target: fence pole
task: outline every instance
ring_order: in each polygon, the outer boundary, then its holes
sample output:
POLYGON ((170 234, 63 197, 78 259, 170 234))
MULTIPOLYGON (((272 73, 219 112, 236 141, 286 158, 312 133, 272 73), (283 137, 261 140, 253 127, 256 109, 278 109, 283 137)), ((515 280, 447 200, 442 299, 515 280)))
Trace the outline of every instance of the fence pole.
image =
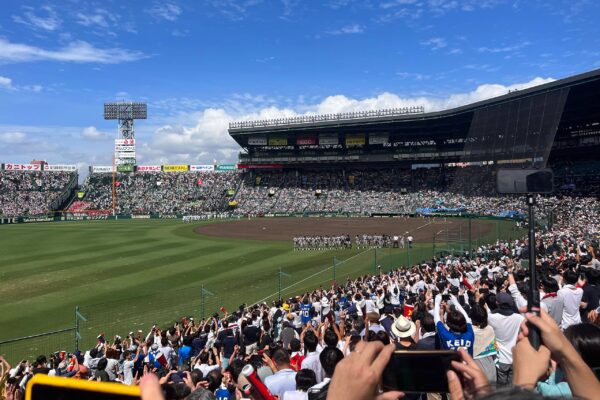
POLYGON ((201 319, 204 320, 205 318, 205 292, 204 285, 202 285, 201 288, 201 319))
POLYGON ((469 255, 471 258, 472 246, 472 219, 471 215, 469 215, 468 224, 468 249, 469 255))
POLYGON ((78 351, 79 351, 79 339, 80 335, 79 330, 79 320, 78 316, 79 312, 79 306, 76 306, 75 311, 75 350, 78 351))
POLYGON ((79 306, 76 306, 75 313, 75 345, 76 351, 79 351, 79 346, 81 338, 80 331, 80 321, 82 321, 86 322, 88 320, 80 313, 80 309, 79 306))
POLYGON ((282 298, 281 293, 281 276, 282 274, 281 267, 279 267, 278 278, 278 298, 280 302, 282 298))
POLYGON ((435 252, 436 244, 436 234, 433 235, 432 244, 432 258, 435 258, 436 254, 435 252))
POLYGON ((333 260, 333 281, 336 282, 336 258, 334 255, 333 260))
POLYGON ((374 250, 374 273, 377 274, 377 247, 375 247, 374 250))

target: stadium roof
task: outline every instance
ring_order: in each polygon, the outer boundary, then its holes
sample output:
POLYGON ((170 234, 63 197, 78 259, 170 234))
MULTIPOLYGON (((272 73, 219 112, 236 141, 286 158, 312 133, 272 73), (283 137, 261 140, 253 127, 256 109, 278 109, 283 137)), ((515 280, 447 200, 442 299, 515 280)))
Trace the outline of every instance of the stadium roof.
POLYGON ((314 116, 255 121, 232 122, 229 126, 229 133, 241 146, 245 146, 245 140, 241 141, 237 139, 250 134, 281 133, 337 128, 395 122, 426 121, 460 114, 530 96, 600 80, 600 68, 592 71, 587 72, 526 89, 512 91, 504 95, 454 108, 435 112, 423 112, 422 108, 418 110, 413 108, 373 111, 361 113, 347 113, 322 116, 314 116))

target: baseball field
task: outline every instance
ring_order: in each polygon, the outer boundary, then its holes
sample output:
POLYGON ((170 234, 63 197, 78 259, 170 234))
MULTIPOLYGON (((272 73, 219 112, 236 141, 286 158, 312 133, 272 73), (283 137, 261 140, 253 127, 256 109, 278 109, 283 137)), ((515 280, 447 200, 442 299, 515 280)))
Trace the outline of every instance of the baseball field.
MULTIPOLYGON (((79 334, 82 347, 93 344, 98 333, 127 335, 128 331, 146 330, 153 324, 170 324, 183 317, 209 315, 223 306, 232 309, 243 303, 270 301, 278 297, 279 288, 284 298, 321 286, 330 286, 335 276, 337 281, 372 272, 379 265, 385 270, 431 258, 434 250, 444 245, 440 240, 433 244, 434 234, 443 239, 445 230, 467 232, 466 219, 379 218, 351 219, 325 218, 264 218, 251 220, 187 223, 177 220, 159 220, 93 221, 0 225, 0 353, 11 359, 36 356, 39 352, 73 349, 76 335, 76 307, 80 306, 79 334), (361 249, 326 251, 293 251, 291 238, 295 235, 320 234, 402 234, 409 231, 415 238, 413 249, 361 249), (58 330, 64 332, 6 343, 6 340, 58 330)), ((509 221, 474 220, 470 231, 478 233, 472 239, 482 243, 493 241, 497 237, 515 237, 520 235, 509 221)))

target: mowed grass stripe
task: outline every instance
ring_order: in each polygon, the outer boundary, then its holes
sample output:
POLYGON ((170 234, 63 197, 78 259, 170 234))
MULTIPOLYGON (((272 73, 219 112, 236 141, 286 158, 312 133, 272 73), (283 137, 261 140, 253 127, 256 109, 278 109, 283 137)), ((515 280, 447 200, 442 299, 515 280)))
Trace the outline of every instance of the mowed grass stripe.
POLYGON ((66 263, 62 262, 56 262, 61 265, 47 265, 41 266, 31 274, 29 279, 23 280, 21 271, 13 271, 2 278, 7 280, 0 290, 0 296, 13 297, 27 290, 28 297, 36 297, 53 291, 62 290, 66 287, 77 287, 81 282, 98 281, 107 276, 113 276, 119 270, 124 268, 123 263, 128 266, 127 259, 139 260, 141 254, 146 258, 152 258, 155 254, 169 250, 177 251, 180 247, 189 246, 184 243, 167 243, 150 245, 146 243, 143 247, 128 247, 128 251, 118 252, 111 252, 106 250, 95 257, 82 259, 70 260, 66 263), (113 266, 102 268, 103 274, 98 277, 98 264, 109 264, 113 266), (35 280, 37 284, 33 290, 28 289, 31 280, 35 280), (113 257, 117 257, 111 261, 106 260, 113 257))
MULTIPOLYGON (((73 256, 73 252, 81 253, 85 254, 94 253, 119 246, 132 246, 147 243, 152 240, 157 240, 159 239, 140 238, 132 240, 123 240, 120 236, 111 240, 110 236, 101 244, 88 245, 89 242, 79 237, 75 240, 66 240, 62 243, 55 245, 48 243, 44 243, 43 248, 48 246, 61 249, 56 251, 46 252, 40 252, 39 249, 40 240, 36 241, 37 245, 33 246, 29 243, 23 246, 28 249, 26 255, 12 258, 1 255, 4 264, 10 268, 12 266, 19 266, 30 263, 38 263, 42 260, 47 259, 53 259, 68 258, 73 256)), ((18 248, 4 250, 12 252, 18 251, 18 248)), ((93 239, 91 242, 94 243, 93 239)))

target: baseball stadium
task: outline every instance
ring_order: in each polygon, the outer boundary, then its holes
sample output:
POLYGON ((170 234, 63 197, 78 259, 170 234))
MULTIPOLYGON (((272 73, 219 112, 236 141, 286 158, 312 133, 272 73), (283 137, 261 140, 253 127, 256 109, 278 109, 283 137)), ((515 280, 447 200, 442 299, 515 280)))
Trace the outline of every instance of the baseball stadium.
MULTIPOLYGON (((243 311, 247 307, 281 308, 291 313, 306 293, 335 293, 327 302, 316 299, 323 312, 356 282, 367 283, 373 278, 430 267, 459 268, 465 280, 475 263, 487 264, 486 271, 502 266, 506 257, 525 257, 527 246, 527 204, 524 196, 496 193, 496 177, 498 169, 552 168, 554 193, 535 196, 537 246, 544 268, 555 268, 554 260, 562 256, 597 262, 600 180, 600 69, 452 109, 432 112, 419 107, 235 122, 229 124, 229 135, 240 145, 238 163, 199 165, 137 165, 134 150, 144 139, 135 136, 133 121, 153 115, 143 103, 105 103, 105 118, 120 121, 113 165, 90 165, 86 178, 80 177, 76 165, 59 165, 37 160, 25 165, 4 161, 0 174, 0 353, 10 362, 63 352, 86 351, 101 340, 119 341, 178 323, 178 327, 243 311)), ((419 291, 406 294, 405 303, 418 300, 419 291)))

